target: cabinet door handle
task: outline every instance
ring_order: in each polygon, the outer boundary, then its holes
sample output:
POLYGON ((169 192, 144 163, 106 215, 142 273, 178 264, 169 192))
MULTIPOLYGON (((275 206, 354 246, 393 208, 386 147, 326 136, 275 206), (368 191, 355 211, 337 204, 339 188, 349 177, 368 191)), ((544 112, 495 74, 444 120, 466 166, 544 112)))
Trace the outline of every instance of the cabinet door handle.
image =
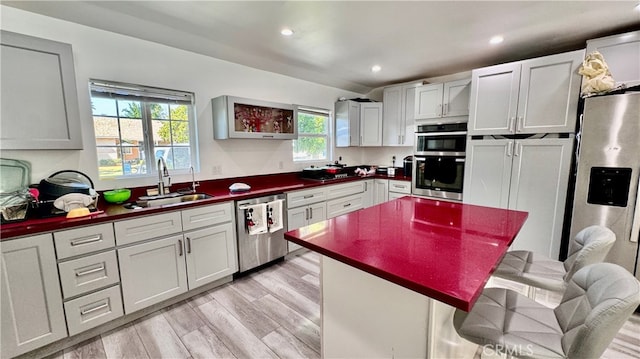
POLYGON ((313 208, 309 208, 309 214, 310 212, 309 219, 311 219, 313 218, 313 208))
POLYGON ((368 183, 366 182, 364 182, 364 190, 365 192, 368 191, 368 183))
POLYGON ((524 117, 518 117, 516 124, 516 132, 521 132, 523 127, 524 117))
POLYGON ((305 220, 308 220, 309 218, 309 210, 307 207, 305 210, 305 220))
POLYGON ((443 116, 447 114, 448 110, 448 103, 445 103, 444 105, 443 116))
POLYGON ((191 252, 191 241, 190 237, 186 237, 187 254, 190 254, 191 252))
POLYGON ((515 117, 511 117, 509 120, 509 132, 515 132, 516 123, 516 119, 515 117))
POLYGON ((262 138, 274 138, 274 136, 272 135, 262 135, 262 138))
POLYGON ((80 314, 83 316, 102 309, 109 307, 109 303, 107 298, 104 303, 100 305, 89 309, 85 309, 81 310, 80 314))
POLYGON ((515 146, 514 156, 519 156, 521 151, 521 145, 520 143, 516 143, 515 146))
POLYGON ((398 144, 401 144, 402 142, 401 137, 402 136, 398 135, 398 144))
POLYGON ((439 103, 438 108, 437 112, 439 118, 440 117, 442 116, 442 106, 443 108, 442 104, 440 104, 439 103))
POLYGON ((182 256, 183 255, 182 240, 179 239, 178 241, 179 251, 179 256, 182 256))
POLYGON ((74 240, 76 241, 71 241, 70 244, 72 246, 76 246, 89 243, 101 241, 102 239, 102 235, 97 235, 97 236, 84 239, 74 240))
POLYGON ((513 142, 509 141, 511 142, 508 142, 507 149, 507 156, 510 157, 513 155, 513 142))
POLYGON ((76 272, 75 275, 78 277, 94 273, 104 271, 105 269, 105 268, 104 264, 102 264, 98 267, 87 270, 81 271, 76 272))

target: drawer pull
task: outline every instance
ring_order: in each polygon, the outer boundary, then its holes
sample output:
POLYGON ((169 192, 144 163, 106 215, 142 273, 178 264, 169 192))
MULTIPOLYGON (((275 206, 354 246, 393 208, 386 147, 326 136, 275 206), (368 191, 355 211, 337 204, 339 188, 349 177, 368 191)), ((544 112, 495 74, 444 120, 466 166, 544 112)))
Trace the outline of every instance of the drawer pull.
POLYGON ((85 309, 81 310, 80 314, 83 315, 83 316, 99 310, 110 307, 109 306, 109 303, 107 299, 103 304, 100 305, 89 309, 85 309))
POLYGON ((76 246, 94 242, 97 242, 102 240, 102 235, 97 235, 97 236, 79 240, 69 242, 71 246, 76 246))
POLYGON ((404 185, 398 185, 394 184, 393 186, 396 188, 401 188, 403 189, 407 187, 404 185))
POLYGON ((312 194, 310 195, 306 195, 302 198, 307 199, 312 198, 315 196, 312 194))
POLYGON ((94 273, 104 271, 105 269, 105 268, 104 264, 103 264, 99 266, 99 267, 83 271, 76 272, 75 275, 78 277, 94 273))
POLYGON ((342 206, 345 207, 351 206, 351 203, 348 203, 344 205, 342 206))

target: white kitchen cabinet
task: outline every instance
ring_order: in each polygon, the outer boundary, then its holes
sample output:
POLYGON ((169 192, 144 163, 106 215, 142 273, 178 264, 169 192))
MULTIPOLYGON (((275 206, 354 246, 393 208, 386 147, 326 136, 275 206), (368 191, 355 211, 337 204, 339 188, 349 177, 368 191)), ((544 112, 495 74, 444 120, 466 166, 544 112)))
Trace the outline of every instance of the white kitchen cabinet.
POLYGON ((191 231, 184 234, 187 270, 188 288, 190 290, 233 274, 238 271, 238 267, 236 243, 234 232, 235 226, 233 222, 227 222, 222 224, 191 231))
POLYGON ((327 218, 333 218, 338 216, 356 211, 360 209, 364 208, 364 199, 362 193, 352 195, 332 200, 327 201, 326 205, 327 207, 327 218))
POLYGON ((154 238, 182 232, 182 221, 180 211, 174 211, 161 214, 153 215, 115 222, 114 226, 116 242, 119 246, 154 238))
POLYGON ((6 358, 13 357, 66 337, 67 334, 52 234, 42 234, 11 240, 3 241, 1 247, 2 262, 1 289, 1 357, 6 358))
POLYGON ((82 332, 120 317, 124 314, 121 295, 120 286, 116 285, 84 296, 67 301, 64 304, 67 321, 69 329, 69 335, 75 335, 82 332))
POLYGON ((464 79, 443 83, 428 84, 420 86, 415 89, 415 105, 414 116, 415 120, 444 119, 444 120, 434 122, 446 122, 446 118, 465 116, 469 114, 470 79, 464 79))
POLYGON ((365 209, 374 205, 374 180, 372 179, 368 179, 363 181, 362 181, 364 185, 364 191, 362 192, 363 198, 363 205, 365 209))
POLYGON ((83 227, 62 231, 58 231, 53 234, 57 256, 58 259, 65 259, 71 257, 82 255, 115 247, 115 239, 113 223, 104 223, 101 224, 83 227))
POLYGON ((388 189, 389 193, 388 196, 388 200, 391 200, 406 196, 411 195, 411 182, 407 181, 389 180, 388 189))
POLYGON ((383 91, 383 125, 382 146, 413 146, 414 142, 415 122, 414 118, 415 98, 416 84, 412 85, 398 85, 385 87, 383 91))
POLYGON ((528 139, 472 140, 468 141, 463 194, 464 203, 526 211, 530 215, 512 245, 512 249, 523 249, 557 259, 559 255, 562 228, 571 157, 574 138, 546 138, 544 139, 528 139))
POLYGON ((1 48, 0 53, 2 66, 1 91, 1 109, 0 124, 2 128, 0 143, 1 149, 25 149, 30 150, 39 149, 82 149, 81 123, 79 113, 78 99, 72 49, 71 45, 49 40, 1 30, 1 48))
POLYGON ((186 269, 186 263, 184 258, 183 235, 178 234, 172 236, 118 249, 118 254, 121 276, 121 283, 125 313, 128 314, 183 293, 188 289, 186 269))
POLYGON ((335 106, 336 128, 336 147, 363 146, 382 146, 382 121, 383 117, 382 108, 382 103, 376 102, 359 102, 348 100, 336 102, 335 106))
POLYGON ((374 204, 378 204, 386 202, 389 200, 389 195, 388 191, 389 185, 389 180, 385 179, 374 179, 373 190, 373 196, 374 204))
MULTIPOLYGON (((328 192, 326 188, 330 186, 323 186, 305 190, 290 192, 286 194, 287 198, 287 230, 292 230, 325 220, 326 218, 326 201, 328 192)), ((288 252, 293 252, 303 247, 288 241, 288 252)))
POLYGON ((352 182, 345 183, 326 186, 327 196, 328 200, 334 199, 350 195, 364 192, 365 188, 365 183, 362 181, 354 181, 352 182))
POLYGON ((581 77, 577 72, 584 56, 584 49, 576 51, 494 66, 473 70, 472 75, 468 135, 522 134, 541 133, 566 133, 575 132, 581 77))
POLYGON ((599 51, 603 56, 616 83, 616 86, 624 84, 628 87, 634 86, 640 84, 640 31, 635 31, 621 34, 589 40, 587 41, 586 54, 590 54, 594 51, 599 51))

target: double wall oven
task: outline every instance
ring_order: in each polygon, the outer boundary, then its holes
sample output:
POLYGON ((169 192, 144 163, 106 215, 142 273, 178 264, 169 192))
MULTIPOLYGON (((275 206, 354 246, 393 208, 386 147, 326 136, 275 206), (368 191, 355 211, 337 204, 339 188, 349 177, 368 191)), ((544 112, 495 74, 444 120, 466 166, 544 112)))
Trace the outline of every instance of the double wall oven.
POLYGON ((432 197, 461 201, 464 175, 467 123, 453 123, 449 124, 429 125, 417 125, 412 178, 412 191, 413 195, 432 197))

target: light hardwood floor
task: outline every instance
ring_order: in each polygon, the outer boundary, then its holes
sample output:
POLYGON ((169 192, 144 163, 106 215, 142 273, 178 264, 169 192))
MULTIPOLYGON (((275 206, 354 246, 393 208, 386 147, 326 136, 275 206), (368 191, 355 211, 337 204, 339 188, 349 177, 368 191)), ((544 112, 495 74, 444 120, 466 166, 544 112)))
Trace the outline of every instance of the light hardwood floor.
MULTIPOLYGON (((51 357, 56 359, 99 358, 310 358, 320 358, 319 255, 309 252, 245 277, 154 313, 115 330, 96 337, 51 357)), ((640 358, 640 317, 637 313, 622 329, 603 357, 612 359, 631 358, 640 358)), ((557 300, 545 293, 540 293, 541 300, 557 300)))

